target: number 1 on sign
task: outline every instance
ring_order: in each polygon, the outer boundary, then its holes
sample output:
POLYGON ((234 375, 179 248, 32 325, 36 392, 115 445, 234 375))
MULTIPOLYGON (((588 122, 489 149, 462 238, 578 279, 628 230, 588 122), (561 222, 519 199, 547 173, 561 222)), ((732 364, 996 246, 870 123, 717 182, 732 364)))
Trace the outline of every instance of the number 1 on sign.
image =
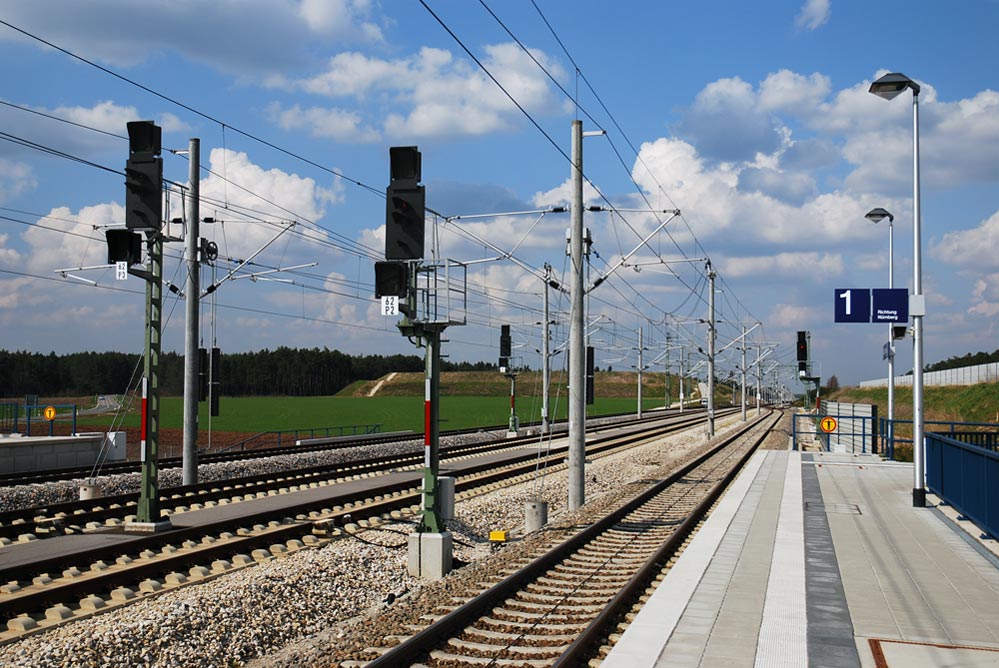
POLYGON ((849 316, 852 314, 851 301, 851 290, 846 290, 841 293, 837 296, 845 301, 845 315, 849 316))

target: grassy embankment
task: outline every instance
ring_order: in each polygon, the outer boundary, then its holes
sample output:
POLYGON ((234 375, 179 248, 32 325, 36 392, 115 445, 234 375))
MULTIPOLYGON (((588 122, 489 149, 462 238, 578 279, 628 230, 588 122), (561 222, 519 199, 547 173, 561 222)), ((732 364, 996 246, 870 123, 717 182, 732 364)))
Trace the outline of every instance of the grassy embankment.
MULTIPOLYGON (((424 377, 418 373, 404 373, 383 384, 374 397, 366 396, 378 381, 355 383, 334 397, 221 397, 220 416, 211 419, 211 430, 251 433, 266 431, 369 424, 381 424, 381 431, 423 430, 424 377)), ((493 372, 442 373, 441 388, 441 426, 442 430, 507 424, 509 416, 510 381, 501 374, 493 372)), ((599 373, 596 380, 596 403, 588 408, 588 415, 598 415, 636 411, 637 381, 634 373, 599 373)), ((540 420, 540 373, 523 373, 517 379, 517 413, 522 423, 540 420)), ((662 374, 645 374, 643 385, 643 408, 650 409, 661 407, 664 403, 662 374)), ((178 428, 182 426, 182 397, 164 397, 161 402, 161 428, 178 428)), ((558 419, 565 419, 567 411, 565 384, 554 380, 550 402, 553 415, 558 419)), ((200 428, 208 429, 207 405, 202 403, 200 409, 200 428)), ((125 420, 125 426, 138 427, 138 415, 134 407, 125 420)), ((83 424, 107 424, 107 417, 80 419, 83 424)), ((673 380, 674 400, 677 391, 673 380)))
MULTIPOLYGON (((927 431, 938 430, 931 422, 971 422, 999 424, 999 383, 992 383, 967 386, 924 386, 924 419, 927 424, 927 431)), ((872 388, 844 387, 824 397, 830 400, 847 403, 872 403, 877 405, 879 417, 887 417, 887 388, 872 388)), ((912 391, 910 387, 895 387, 895 420, 912 421, 912 391)), ((912 439, 911 425, 899 424, 894 431, 899 438, 912 439)), ((911 461, 911 446, 898 446, 896 450, 896 459, 911 461)))

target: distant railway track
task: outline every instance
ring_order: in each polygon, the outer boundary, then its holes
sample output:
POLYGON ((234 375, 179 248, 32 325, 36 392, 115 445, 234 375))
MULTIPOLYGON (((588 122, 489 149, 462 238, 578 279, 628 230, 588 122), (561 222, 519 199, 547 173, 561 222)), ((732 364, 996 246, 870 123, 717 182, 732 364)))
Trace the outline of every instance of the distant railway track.
MULTIPOLYGON (((213 576, 286 550, 297 549, 314 540, 313 531, 343 522, 376 523, 400 518, 419 509, 421 476, 417 469, 345 481, 329 486, 314 481, 286 488, 303 493, 282 498, 250 491, 242 499, 257 502, 237 503, 242 492, 236 488, 228 491, 233 497, 208 518, 199 518, 200 513, 179 513, 172 516, 173 529, 159 534, 126 536, 112 528, 81 536, 63 536, 0 549, 0 581, 9 583, 0 588, 0 621, 12 621, 11 629, 49 626, 116 602, 124 602, 188 580, 213 576), (17 557, 7 553, 14 547, 23 548, 17 557), (64 603, 75 602, 72 609, 64 603)), ((456 491, 462 493, 534 473, 538 464, 537 449, 521 448, 477 457, 466 456, 458 463, 444 464, 457 479, 456 491)), ((613 435, 591 438, 587 445, 587 457, 619 451, 703 422, 703 416, 686 416, 632 429, 617 427, 613 435)), ((545 457, 549 467, 564 465, 567 448, 559 445, 545 457)))
POLYGON ((334 664, 342 667, 397 668, 416 666, 459 668, 466 666, 552 666, 564 668, 588 665, 598 654, 608 637, 687 538, 780 418, 768 414, 749 424, 664 480, 657 482, 614 511, 580 531, 568 526, 553 532, 545 552, 483 584, 479 591, 454 592, 450 601, 443 603, 436 614, 408 621, 404 627, 386 629, 386 648, 368 650, 368 658, 356 657, 334 664))
MULTIPOLYGON (((347 462, 265 473, 161 489, 161 508, 173 513, 177 508, 200 507, 210 503, 225 502, 235 496, 265 495, 282 488, 324 483, 348 476, 364 475, 422 465, 423 451, 356 459, 347 462)), ((82 531, 92 524, 103 524, 112 519, 124 521, 137 507, 138 493, 127 493, 85 500, 78 500, 11 510, 0 512, 0 537, 13 542, 26 533, 41 538, 82 531)), ((441 461, 445 462, 459 458, 532 444, 537 441, 538 436, 527 436, 514 439, 498 439, 476 443, 441 447, 441 461)), ((599 433, 604 429, 619 429, 650 422, 650 419, 620 421, 606 426, 593 428, 589 433, 599 433)), ((684 425, 696 423, 701 417, 675 415, 673 424, 684 425)))
MULTIPOLYGON (((362 445, 374 445, 395 442, 407 439, 400 431, 383 434, 372 434, 354 437, 331 437, 327 443, 307 443, 239 451, 199 453, 199 464, 205 464, 241 461, 273 456, 342 449, 362 445)), ((32 484, 89 478, 94 471, 94 466, 86 466, 7 473, 0 473, 0 487, 32 484)), ((136 461, 104 463, 95 473, 99 476, 134 473, 140 472, 140 463, 136 461)), ((442 437, 490 431, 507 430, 505 425, 441 431, 442 437)), ((158 460, 160 470, 182 467, 182 457, 165 457, 158 460)), ((594 419, 598 421, 629 414, 604 415, 594 419)), ((423 435, 416 432, 407 432, 410 439, 421 439, 423 435)), ((703 413, 703 409, 688 409, 685 413, 693 414, 703 413)), ((539 426, 531 422, 521 427, 525 429, 539 426)), ((564 423, 553 423, 554 429, 564 428, 564 423)), ((645 419, 654 419, 654 414, 647 413, 645 419)))

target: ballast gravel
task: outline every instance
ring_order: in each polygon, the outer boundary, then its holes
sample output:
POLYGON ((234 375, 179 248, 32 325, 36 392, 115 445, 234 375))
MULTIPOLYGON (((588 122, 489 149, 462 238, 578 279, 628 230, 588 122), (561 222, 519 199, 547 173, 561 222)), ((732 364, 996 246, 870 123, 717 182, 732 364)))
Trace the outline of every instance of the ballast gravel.
MULTIPOLYGON (((482 581, 503 561, 505 548, 495 555, 487 540, 490 529, 520 529, 524 521, 524 502, 538 494, 549 503, 549 521, 578 521, 566 515, 567 483, 565 469, 539 474, 532 480, 456 502, 456 520, 449 525, 455 540, 455 560, 472 565, 457 569, 438 583, 423 583, 406 573, 406 538, 413 525, 394 524, 329 541, 318 548, 304 549, 206 581, 172 590, 0 646, 0 667, 44 668, 77 666, 174 668, 243 666, 288 668, 330 664, 349 656, 351 649, 377 644, 382 632, 377 620, 399 614, 411 606, 414 615, 429 609, 442 593, 458 588, 464 579, 482 581)), ((588 508, 610 504, 613 495, 635 481, 656 478, 706 445, 703 428, 696 428, 620 454, 592 459, 586 470, 586 506, 576 512, 581 523, 588 508)), ((718 421, 718 435, 737 426, 738 417, 718 421)), ((288 455, 300 466, 307 455, 288 455)), ((235 465, 245 471, 252 466, 241 461, 235 465)))

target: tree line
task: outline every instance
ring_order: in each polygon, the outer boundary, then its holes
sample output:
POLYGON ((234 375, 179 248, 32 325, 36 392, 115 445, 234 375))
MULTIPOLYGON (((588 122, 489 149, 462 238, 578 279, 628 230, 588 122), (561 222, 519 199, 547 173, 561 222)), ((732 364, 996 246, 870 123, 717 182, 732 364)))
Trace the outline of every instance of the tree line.
MULTIPOLYGON (((220 370, 213 372, 213 379, 221 381, 221 394, 228 396, 321 396, 335 394, 355 381, 376 379, 390 372, 419 372, 425 368, 424 358, 416 355, 351 355, 327 348, 299 349, 280 347, 272 351, 267 349, 256 352, 221 354, 220 370)), ((122 394, 141 377, 141 356, 117 352, 76 352, 62 355, 0 350, 0 397, 19 398, 31 394, 47 397, 67 397, 97 394, 122 394)), ((165 395, 182 395, 184 382, 184 357, 176 352, 163 352, 160 357, 160 390, 165 395)), ((446 371, 478 371, 496 369, 494 364, 443 361, 442 369, 446 371)))
POLYGON ((990 363, 999 362, 999 349, 990 353, 985 352, 969 353, 962 356, 954 356, 945 360, 926 366, 925 370, 929 372, 951 369, 990 363))

